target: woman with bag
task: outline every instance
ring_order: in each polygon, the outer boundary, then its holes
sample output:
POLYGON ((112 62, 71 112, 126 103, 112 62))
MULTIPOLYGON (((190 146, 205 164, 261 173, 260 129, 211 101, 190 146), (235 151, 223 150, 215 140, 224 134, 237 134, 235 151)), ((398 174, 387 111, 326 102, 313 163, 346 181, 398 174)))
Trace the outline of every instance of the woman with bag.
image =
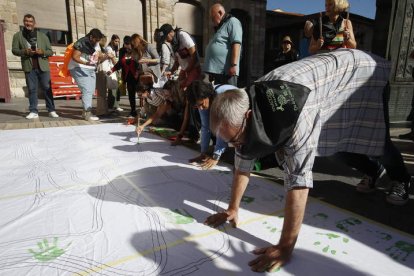
POLYGON ((74 43, 73 48, 72 58, 69 63, 68 66, 70 73, 76 82, 81 91, 83 110, 82 116, 85 120, 92 121, 96 121, 100 119, 92 114, 92 99, 96 86, 96 75, 95 71, 98 60, 104 59, 106 55, 100 51, 99 42, 104 35, 102 33, 99 29, 92 29, 87 35, 74 43))
MULTIPOLYGON (((102 53, 105 54, 105 58, 100 60, 97 67, 96 87, 97 89, 97 103, 96 114, 99 116, 108 116, 108 111, 107 92, 110 87, 111 83, 111 76, 107 76, 106 73, 110 70, 111 66, 111 61, 114 62, 114 58, 113 54, 108 53, 105 46, 107 39, 105 35, 100 41, 99 44, 102 53)), ((117 80, 115 75, 115 83, 117 88, 117 80)))
POLYGON ((124 38, 124 54, 120 58, 116 64, 112 68, 112 69, 107 72, 107 76, 121 69, 122 69, 121 77, 124 84, 125 82, 128 92, 128 96, 131 109, 129 115, 130 118, 135 118, 137 114, 136 111, 136 101, 135 97, 136 93, 140 66, 138 62, 132 57, 131 38, 128 36, 124 38))
MULTIPOLYGON (((108 108, 114 111, 120 112, 124 110, 119 106, 121 94, 121 91, 119 83, 121 81, 121 77, 118 72, 114 72, 107 78, 108 98, 108 108)), ((112 60, 111 68, 117 63, 120 57, 120 39, 118 35, 112 34, 111 40, 106 48, 108 54, 112 54, 115 58, 112 60)))

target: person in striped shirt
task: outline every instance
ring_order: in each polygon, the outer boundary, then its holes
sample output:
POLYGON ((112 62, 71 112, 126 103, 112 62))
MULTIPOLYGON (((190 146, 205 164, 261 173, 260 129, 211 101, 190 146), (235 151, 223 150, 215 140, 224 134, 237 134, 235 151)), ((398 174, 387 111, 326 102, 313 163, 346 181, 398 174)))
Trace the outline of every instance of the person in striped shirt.
POLYGON ((286 194, 284 222, 280 240, 276 245, 258 249, 253 252, 258 257, 249 263, 252 270, 258 272, 271 271, 285 264, 290 258, 298 237, 304 215, 309 189, 313 187, 312 167, 316 156, 330 156, 340 153, 346 155, 346 161, 354 160, 349 164, 374 179, 382 172, 376 161, 380 161, 391 181, 391 189, 386 198, 389 203, 401 205, 407 203, 411 177, 408 173, 400 153, 390 140, 389 129, 387 97, 390 62, 377 56, 353 49, 340 49, 331 52, 315 55, 277 68, 258 80, 246 90, 242 89, 229 90, 217 96, 210 108, 210 126, 212 132, 235 147, 235 165, 230 202, 227 210, 210 216, 206 220, 206 224, 216 227, 228 221, 235 227, 238 222, 238 212, 242 196, 247 187, 255 159, 275 152, 279 164, 283 167, 286 194))

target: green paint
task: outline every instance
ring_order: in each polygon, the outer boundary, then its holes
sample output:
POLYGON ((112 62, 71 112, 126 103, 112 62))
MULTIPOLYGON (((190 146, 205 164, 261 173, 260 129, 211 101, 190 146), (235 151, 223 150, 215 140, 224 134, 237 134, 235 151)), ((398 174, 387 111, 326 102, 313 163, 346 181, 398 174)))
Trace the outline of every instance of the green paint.
POLYGON ((31 253, 36 260, 43 262, 45 262, 53 260, 64 254, 66 249, 70 246, 71 242, 64 248, 58 248, 57 243, 58 239, 56 236, 53 240, 53 244, 49 245, 48 239, 44 239, 42 242, 38 242, 37 245, 39 249, 39 251, 35 251, 31 249, 28 249, 29 253, 31 253))
POLYGON ((169 221, 174 224, 189 224, 194 222, 195 221, 193 217, 184 209, 181 211, 178 209, 174 209, 176 210, 168 210, 170 211, 165 213, 169 216, 169 221))
POLYGON ((268 222, 266 221, 261 224, 266 225, 268 226, 264 227, 272 233, 276 233, 277 232, 277 228, 266 224, 268 224, 268 222))
MULTIPOLYGON (((337 234, 331 233, 316 233, 317 235, 321 235, 327 237, 329 240, 334 239, 341 238, 341 236, 337 234)), ((321 250, 325 253, 329 252, 330 253, 333 255, 336 255, 337 251, 333 249, 332 250, 328 250, 330 249, 330 245, 327 245, 321 250)), ((345 237, 342 237, 342 241, 345 243, 349 243, 349 239, 345 237)), ((313 243, 313 245, 318 246, 322 244, 320 241, 317 241, 313 243)), ((344 251, 342 251, 343 254, 348 254, 344 251)))
POLYGON ((386 250, 393 259, 399 261, 406 261, 408 256, 414 252, 414 244, 409 243, 404 241, 397 241, 394 245, 386 249, 386 250))
POLYGON ((376 231, 376 232, 381 239, 384 240, 388 241, 392 239, 392 236, 390 234, 382 232, 376 231))
POLYGON ((241 202, 247 203, 248 204, 254 201, 255 199, 255 198, 247 196, 243 196, 241 200, 241 202))
POLYGON ((313 218, 320 218, 326 220, 328 217, 329 216, 323 213, 319 213, 314 215, 313 214, 313 218))
POLYGON ((336 223, 336 227, 344 231, 345 232, 349 232, 349 226, 353 226, 358 225, 363 223, 359 220, 351 217, 352 218, 349 218, 339 221, 336 223))

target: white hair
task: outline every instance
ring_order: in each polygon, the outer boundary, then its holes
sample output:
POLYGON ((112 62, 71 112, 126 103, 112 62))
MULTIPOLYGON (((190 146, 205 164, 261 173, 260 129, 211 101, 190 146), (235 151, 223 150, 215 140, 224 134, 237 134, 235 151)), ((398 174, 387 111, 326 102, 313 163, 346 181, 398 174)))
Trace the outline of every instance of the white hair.
POLYGON ((244 89, 231 89, 233 90, 228 90, 223 93, 217 95, 214 100, 210 109, 210 127, 213 133, 217 135, 219 130, 221 126, 235 127, 239 127, 242 125, 245 114, 249 108, 249 97, 244 89))

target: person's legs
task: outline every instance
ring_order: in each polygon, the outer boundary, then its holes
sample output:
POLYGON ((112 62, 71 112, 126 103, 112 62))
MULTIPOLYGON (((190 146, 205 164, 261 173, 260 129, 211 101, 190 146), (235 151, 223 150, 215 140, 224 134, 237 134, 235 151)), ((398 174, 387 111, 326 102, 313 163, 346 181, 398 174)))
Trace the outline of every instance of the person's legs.
POLYGON ((107 102, 107 90, 106 77, 106 73, 102 71, 101 71, 96 74, 96 78, 97 98, 97 104, 96 113, 98 116, 101 115, 105 115, 108 113, 107 102))
POLYGON ((136 110, 136 83, 135 79, 131 78, 128 78, 126 82, 127 82, 127 84, 128 96, 131 110, 129 115, 133 117, 134 117, 137 115, 136 110))
POLYGON ((334 155, 337 160, 341 161, 350 167, 362 172, 364 176, 361 181, 357 184, 356 191, 363 193, 370 193, 375 191, 377 186, 383 186, 382 181, 385 181, 386 177, 386 172, 383 166, 375 159, 369 158, 368 156, 361 154, 345 152, 340 152, 334 155))
POLYGON ((227 84, 232 85, 237 87, 238 80, 238 76, 226 76, 228 77, 227 84))
POLYGON ((389 203, 397 205, 403 205, 407 203, 409 199, 408 196, 408 191, 411 183, 411 177, 408 172, 401 154, 395 146, 391 140, 389 129, 390 131, 389 115, 388 104, 390 89, 388 84, 384 91, 383 97, 384 111, 384 117, 387 129, 386 133, 386 137, 384 150, 384 154, 381 160, 386 169, 388 174, 392 180, 391 184, 391 188, 389 193, 386 198, 389 203))
POLYGON ((50 72, 48 71, 44 71, 46 72, 39 71, 39 76, 40 84, 44 92, 44 94, 47 110, 48 108, 48 112, 52 112, 56 110, 55 109, 54 101, 51 88, 50 77, 50 72))
POLYGON ((38 107, 38 97, 37 93, 38 85, 38 78, 36 70, 35 69, 27 73, 25 73, 26 83, 28 89, 29 103, 29 109, 30 113, 34 113, 37 114, 38 112, 37 105, 38 107))
POLYGON ((116 93, 116 89, 108 89, 108 95, 107 100, 108 106, 107 104, 108 109, 112 109, 114 108, 115 98, 114 94, 116 93))
POLYGON ((83 115, 87 120, 91 119, 92 120, 96 120, 99 119, 91 114, 92 108, 92 100, 93 94, 95 90, 96 84, 96 75, 94 70, 84 68, 76 67, 69 71, 75 80, 80 90, 82 95, 83 115))

